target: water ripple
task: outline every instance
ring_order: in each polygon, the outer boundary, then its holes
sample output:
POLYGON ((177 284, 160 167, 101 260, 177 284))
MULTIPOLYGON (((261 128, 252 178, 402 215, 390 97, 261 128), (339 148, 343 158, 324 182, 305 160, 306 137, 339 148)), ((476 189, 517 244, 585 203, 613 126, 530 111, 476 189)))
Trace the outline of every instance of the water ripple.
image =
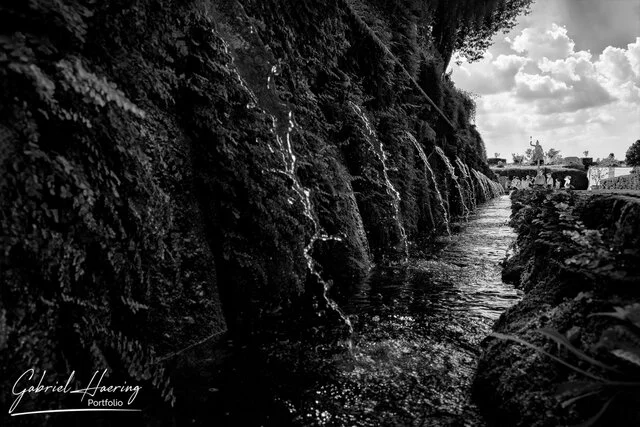
POLYGON ((507 224, 510 213, 509 196, 503 196, 487 203, 470 216, 468 222, 457 224, 460 231, 451 237, 443 237, 440 251, 424 259, 412 259, 406 266, 375 269, 366 280, 349 290, 344 290, 336 298, 353 323, 355 332, 352 351, 334 360, 339 373, 334 383, 320 385, 308 394, 313 397, 298 414, 299 425, 374 426, 382 425, 433 426, 482 426, 483 422, 467 397, 479 353, 479 343, 491 330, 492 325, 502 312, 522 298, 520 292, 502 282, 500 264, 515 236, 507 224))

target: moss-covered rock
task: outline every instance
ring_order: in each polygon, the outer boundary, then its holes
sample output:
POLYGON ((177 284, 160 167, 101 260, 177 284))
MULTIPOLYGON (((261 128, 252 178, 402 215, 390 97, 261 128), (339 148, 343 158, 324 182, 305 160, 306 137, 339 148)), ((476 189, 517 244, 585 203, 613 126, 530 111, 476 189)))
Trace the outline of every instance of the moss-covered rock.
POLYGON ((556 392, 563 383, 574 382, 573 391, 586 390, 585 383, 604 384, 589 375, 613 381, 629 381, 637 372, 637 368, 614 356, 603 338, 622 323, 611 318, 590 316, 595 313, 612 312, 615 307, 623 307, 638 302, 640 278, 640 254, 637 250, 640 212, 640 198, 638 194, 622 194, 599 192, 577 192, 533 190, 514 193, 512 224, 518 232, 517 250, 505 264, 505 278, 522 288, 526 293, 522 301, 503 314, 495 325, 494 331, 524 340, 540 348, 536 351, 517 342, 491 337, 486 339, 474 386, 474 396, 493 426, 552 426, 574 424, 596 415, 613 394, 620 394, 601 419, 602 425, 637 425, 640 415, 630 401, 636 392, 626 387, 605 389, 565 409, 559 403, 571 397, 568 387, 560 400, 556 392), (602 370, 536 331, 542 327, 566 335, 568 342, 588 355, 622 372, 618 374, 602 370), (542 354, 543 349, 576 368, 586 370, 587 374, 582 375, 542 354))
POLYGON ((482 139, 471 122, 472 100, 441 75, 442 61, 433 51, 429 35, 400 24, 375 6, 379 2, 213 1, 146 0, 101 2, 70 0, 62 2, 8 1, 0 6, 0 347, 2 388, 8 389, 14 372, 34 364, 51 371, 72 367, 89 375, 93 367, 109 368, 126 379, 143 381, 158 399, 176 400, 167 378, 186 348, 214 343, 227 336, 246 338, 270 328, 321 338, 334 340, 349 332, 344 318, 327 297, 327 289, 364 277, 373 262, 392 262, 404 259, 410 241, 424 240, 446 230, 445 218, 465 212, 450 172, 433 160, 433 175, 424 160, 439 146, 467 184, 467 202, 487 199, 470 170, 490 176, 482 139), (393 40, 402 40, 403 52, 386 47, 393 40), (425 93, 438 94, 432 101, 425 93))

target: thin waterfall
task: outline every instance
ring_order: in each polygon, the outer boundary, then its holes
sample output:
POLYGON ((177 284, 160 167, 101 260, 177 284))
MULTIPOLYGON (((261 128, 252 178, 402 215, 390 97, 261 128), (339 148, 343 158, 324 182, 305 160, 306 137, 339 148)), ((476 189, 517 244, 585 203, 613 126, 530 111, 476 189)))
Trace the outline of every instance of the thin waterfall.
POLYGON ((479 172, 475 169, 471 169, 473 174, 475 177, 482 191, 483 197, 484 197, 484 201, 488 201, 490 199, 490 195, 487 188, 485 183, 481 177, 479 172))
POLYGON ((399 231, 403 248, 404 258, 401 262, 406 262, 408 255, 408 244, 406 232, 400 218, 400 206, 401 198, 400 194, 395 188, 390 180, 388 175, 387 158, 383 143, 376 136, 375 132, 370 123, 367 117, 359 106, 350 101, 349 103, 352 109, 355 113, 362 121, 368 133, 365 137, 368 143, 370 148, 379 160, 382 166, 382 173, 385 183, 386 192, 389 195, 394 213, 393 217, 399 231), (377 148, 371 139, 375 139, 379 142, 377 148))
POLYGON ((464 179, 465 184, 467 192, 471 210, 475 210, 477 206, 475 191, 472 179, 468 172, 466 165, 456 156, 456 163, 464 179))
POLYGON ((472 170, 482 189, 485 201, 498 196, 504 193, 503 189, 499 184, 492 180, 482 173, 474 169, 472 170))
MULTIPOLYGON (((327 235, 321 227, 316 219, 311 198, 311 190, 303 186, 296 174, 297 158, 294 152, 291 139, 291 135, 295 128, 295 123, 292 112, 287 111, 287 124, 281 125, 275 115, 260 108, 263 113, 271 118, 272 122, 271 130, 274 135, 275 143, 275 148, 269 145, 270 151, 279 153, 282 161, 282 168, 275 171, 288 177, 292 184, 291 188, 302 206, 304 215, 312 223, 312 235, 309 241, 303 249, 303 255, 306 261, 308 270, 316 281, 322 285, 321 297, 326 305, 336 313, 348 328, 349 334, 353 334, 353 327, 349 319, 332 299, 328 296, 329 286, 322 278, 318 270, 317 265, 311 254, 317 241, 342 241, 341 237, 327 235)), ((230 54, 227 42, 221 37, 225 52, 232 58, 228 70, 235 75, 240 85, 250 97, 251 102, 247 104, 247 108, 259 108, 259 99, 236 68, 234 55, 230 54)), ((275 90, 274 78, 278 73, 278 68, 273 66, 267 79, 267 90, 275 90)), ((295 203, 291 199, 289 203, 295 203)))
POLYGON ((458 177, 455 173, 455 169, 448 158, 444 152, 441 148, 436 146, 435 150, 440 157, 443 161, 449 173, 453 180, 459 196, 463 209, 463 215, 467 218, 470 212, 465 202, 465 198, 459 180, 458 182, 458 177))
POLYGON ((467 164, 463 164, 465 170, 467 175, 469 178, 470 186, 471 184, 474 199, 474 203, 475 203, 477 207, 477 191, 476 186, 473 177, 475 176, 471 173, 471 169, 467 164))
POLYGON ((437 183, 436 177, 431 167, 427 157, 424 151, 418 142, 415 138, 411 133, 407 132, 407 135, 417 150, 419 155, 423 161, 425 168, 425 175, 430 175, 432 183, 434 189, 443 215, 446 231, 448 235, 451 235, 448 212, 445 206, 443 198, 437 183))

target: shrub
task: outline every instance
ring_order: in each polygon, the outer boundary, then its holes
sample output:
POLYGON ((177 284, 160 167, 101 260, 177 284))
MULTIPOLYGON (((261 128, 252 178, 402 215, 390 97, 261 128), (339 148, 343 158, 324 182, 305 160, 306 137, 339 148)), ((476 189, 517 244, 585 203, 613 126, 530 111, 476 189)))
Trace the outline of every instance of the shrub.
POLYGON ((631 175, 619 176, 621 177, 608 178, 601 181, 601 188, 606 189, 619 189, 640 190, 640 176, 636 173, 632 173, 631 175))

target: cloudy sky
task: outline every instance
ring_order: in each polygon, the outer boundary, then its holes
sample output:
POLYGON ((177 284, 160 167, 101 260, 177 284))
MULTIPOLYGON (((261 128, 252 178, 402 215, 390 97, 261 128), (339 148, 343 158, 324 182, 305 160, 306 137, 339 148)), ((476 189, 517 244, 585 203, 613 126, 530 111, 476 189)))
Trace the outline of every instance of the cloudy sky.
POLYGON ((523 153, 528 147, 529 136, 539 140, 545 151, 552 147, 560 150, 563 156, 583 156, 583 151, 588 150, 590 157, 603 158, 612 152, 620 159, 624 159, 627 148, 640 136, 640 0, 536 0, 530 15, 521 17, 517 26, 508 34, 500 34, 495 37, 494 44, 482 61, 470 64, 453 65, 452 77, 458 87, 479 95, 476 123, 485 141, 489 158, 498 153, 511 161, 511 153, 523 153))

